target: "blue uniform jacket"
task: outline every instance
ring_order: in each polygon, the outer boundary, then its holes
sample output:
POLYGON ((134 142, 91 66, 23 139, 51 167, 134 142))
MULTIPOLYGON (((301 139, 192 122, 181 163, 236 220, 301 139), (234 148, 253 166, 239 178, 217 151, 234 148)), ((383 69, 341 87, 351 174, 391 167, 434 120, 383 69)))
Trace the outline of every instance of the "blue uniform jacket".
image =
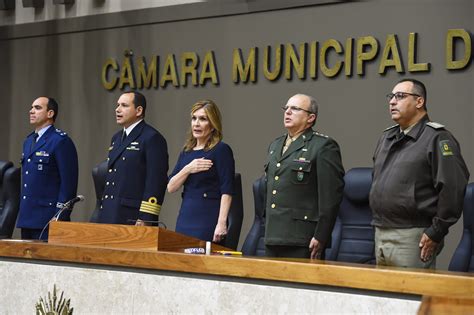
MULTIPOLYGON (((39 139, 31 151, 31 147, 35 133, 31 133, 24 142, 21 162, 22 174, 22 183, 20 209, 17 223, 17 227, 21 228, 42 229, 53 216, 59 211, 62 204, 75 197, 77 192, 78 178, 78 161, 77 152, 73 142, 64 132, 51 125, 39 139)), ((69 213, 64 213, 60 216, 62 220, 69 220, 69 213)))
POLYGON ((135 127, 121 144, 122 130, 116 133, 113 137, 109 148, 108 165, 105 187, 98 216, 98 223, 129 224, 134 224, 137 219, 148 221, 157 221, 162 205, 167 184, 168 158, 167 143, 163 136, 154 128, 142 121, 135 127))

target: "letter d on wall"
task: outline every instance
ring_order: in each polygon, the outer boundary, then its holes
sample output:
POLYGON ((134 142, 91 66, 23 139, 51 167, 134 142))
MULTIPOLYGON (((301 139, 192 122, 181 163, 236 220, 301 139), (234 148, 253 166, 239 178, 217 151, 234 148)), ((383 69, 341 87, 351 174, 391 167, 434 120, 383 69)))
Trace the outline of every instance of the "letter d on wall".
POLYGON ((465 68, 469 63, 471 59, 472 47, 470 34, 466 30, 462 29, 449 29, 447 34, 446 41, 446 68, 452 70, 465 68), (461 40, 464 44, 464 53, 462 58, 455 60, 456 43, 459 43, 461 40))

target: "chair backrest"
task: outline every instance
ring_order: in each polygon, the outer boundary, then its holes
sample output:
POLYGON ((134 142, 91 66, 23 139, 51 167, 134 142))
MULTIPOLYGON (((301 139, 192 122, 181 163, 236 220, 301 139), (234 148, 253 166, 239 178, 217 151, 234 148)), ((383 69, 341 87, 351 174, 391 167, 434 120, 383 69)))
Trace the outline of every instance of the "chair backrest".
POLYGON ((463 231, 461 239, 452 257, 448 270, 452 271, 469 272, 474 272, 474 183, 469 183, 466 189, 463 208, 463 231))
POLYGON ((105 182, 108 166, 108 161, 106 160, 100 163, 93 168, 92 173, 96 195, 96 206, 90 218, 90 222, 97 222, 98 218, 98 214, 102 196, 105 188, 105 182))
POLYGON ((243 205, 242 188, 241 175, 238 173, 236 173, 234 179, 234 193, 228 215, 227 224, 228 222, 228 230, 227 235, 222 245, 229 248, 236 250, 237 248, 240 236, 243 219, 243 205))
POLYGON ((3 195, 3 181, 4 175, 7 169, 11 168, 13 165, 13 163, 9 161, 0 161, 0 213, 2 210, 4 205, 5 199, 3 195))
POLYGON ((353 168, 347 172, 344 178, 345 184, 343 198, 335 226, 333 230, 331 247, 326 250, 326 260, 330 260, 359 263, 375 263, 374 246, 374 229, 371 225, 372 217, 372 213, 369 204, 369 196, 372 180, 372 168, 353 168))
POLYGON ((0 234, 0 238, 11 238, 13 233, 19 209, 21 182, 21 170, 14 167, 12 162, 0 161, 0 234))
POLYGON ((265 236, 265 221, 264 217, 265 203, 265 194, 266 186, 265 177, 263 176, 253 183, 253 189, 254 203, 255 215, 253 224, 247 236, 242 247, 242 251, 244 255, 253 256, 265 256, 264 234, 265 236))

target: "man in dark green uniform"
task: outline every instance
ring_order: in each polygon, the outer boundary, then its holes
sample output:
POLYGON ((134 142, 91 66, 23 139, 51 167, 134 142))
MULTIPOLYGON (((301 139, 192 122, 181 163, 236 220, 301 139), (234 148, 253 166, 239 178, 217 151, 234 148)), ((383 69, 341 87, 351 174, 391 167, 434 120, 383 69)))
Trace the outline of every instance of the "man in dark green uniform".
POLYGON ((326 245, 330 245, 330 237, 340 205, 344 184, 343 179, 344 173, 339 146, 333 139, 312 130, 318 115, 318 107, 313 97, 301 94, 297 94, 290 98, 284 108, 284 125, 288 133, 276 139, 269 147, 267 161, 265 166, 267 190, 266 195, 266 226, 265 237, 266 255, 273 257, 321 258, 326 245))
POLYGON ((391 117, 398 125, 386 129, 379 141, 374 156, 374 170, 369 202, 373 212, 373 224, 376 228, 375 235, 375 252, 378 265, 385 265, 416 268, 435 268, 436 258, 442 247, 442 242, 450 226, 457 222, 461 214, 465 190, 469 177, 469 173, 461 154, 458 142, 444 126, 430 121, 426 108, 426 88, 419 80, 406 79, 399 82, 387 96, 391 117))

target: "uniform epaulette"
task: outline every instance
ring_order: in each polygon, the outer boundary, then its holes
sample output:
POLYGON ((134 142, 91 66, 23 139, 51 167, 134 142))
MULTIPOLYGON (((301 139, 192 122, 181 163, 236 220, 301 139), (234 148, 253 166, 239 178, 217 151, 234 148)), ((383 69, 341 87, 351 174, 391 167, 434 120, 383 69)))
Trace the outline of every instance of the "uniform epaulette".
POLYGON ((326 138, 329 138, 329 136, 323 134, 315 131, 313 131, 313 134, 319 136, 326 138))
POLYGON ((66 136, 67 134, 67 133, 57 128, 55 130, 57 134, 58 134, 62 136, 66 136))
POLYGON ((428 122, 425 124, 435 129, 441 129, 445 128, 445 126, 439 123, 433 122, 428 122))
POLYGON ((387 131, 392 129, 396 127, 400 127, 399 126, 398 124, 391 126, 385 129, 384 131, 387 131))

